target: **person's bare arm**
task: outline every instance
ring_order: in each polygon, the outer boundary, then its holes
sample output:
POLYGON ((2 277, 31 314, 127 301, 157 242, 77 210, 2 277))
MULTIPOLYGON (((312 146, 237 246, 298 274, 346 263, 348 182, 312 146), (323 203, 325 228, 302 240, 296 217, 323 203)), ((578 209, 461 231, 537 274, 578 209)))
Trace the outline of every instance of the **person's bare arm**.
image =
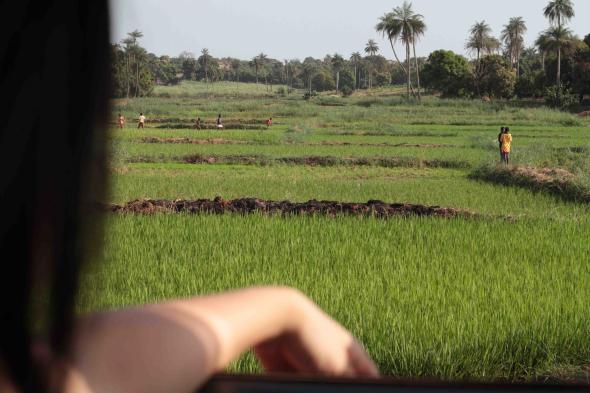
POLYGON ((254 288, 218 295, 163 303, 87 317, 79 324, 75 341, 73 371, 68 382, 71 391, 114 392, 192 392, 215 373, 221 371, 244 351, 253 347, 267 371, 284 371, 341 376, 378 376, 378 370, 357 341, 343 328, 297 291, 285 288, 254 288))

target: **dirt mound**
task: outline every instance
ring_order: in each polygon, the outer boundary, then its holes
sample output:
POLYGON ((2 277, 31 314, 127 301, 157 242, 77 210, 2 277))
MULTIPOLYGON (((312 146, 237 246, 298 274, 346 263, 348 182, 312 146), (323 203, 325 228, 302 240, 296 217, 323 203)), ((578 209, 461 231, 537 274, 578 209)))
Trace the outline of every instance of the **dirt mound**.
POLYGON ((470 179, 481 180, 504 185, 521 187, 530 189, 534 191, 547 193, 555 196, 567 201, 590 203, 590 191, 576 181, 576 176, 567 170, 559 168, 538 168, 525 166, 503 167, 492 167, 486 166, 475 169, 470 175, 470 179))
POLYGON ((196 139, 185 137, 164 138, 154 137, 146 137, 141 139, 141 143, 160 144, 158 143, 167 144, 187 144, 206 145, 239 144, 247 144, 247 141, 235 140, 230 140, 221 138, 196 139))
POLYGON ((529 178, 541 183, 546 182, 563 181, 570 181, 574 179, 574 175, 570 172, 564 169, 558 168, 546 168, 524 167, 513 167, 513 172, 517 175, 529 178))
POLYGON ((231 200, 226 200, 219 197, 212 200, 208 199, 171 201, 167 200, 136 200, 123 205, 109 205, 109 211, 119 213, 150 214, 158 213, 223 214, 227 213, 244 214, 260 213, 286 216, 299 215, 317 215, 331 217, 343 216, 341 215, 386 218, 402 216, 427 216, 449 218, 473 218, 475 214, 467 211, 435 206, 430 206, 406 204, 391 204, 379 201, 370 201, 366 203, 345 203, 330 201, 320 201, 312 200, 302 203, 298 203, 287 201, 270 201, 253 198, 247 198, 231 200))

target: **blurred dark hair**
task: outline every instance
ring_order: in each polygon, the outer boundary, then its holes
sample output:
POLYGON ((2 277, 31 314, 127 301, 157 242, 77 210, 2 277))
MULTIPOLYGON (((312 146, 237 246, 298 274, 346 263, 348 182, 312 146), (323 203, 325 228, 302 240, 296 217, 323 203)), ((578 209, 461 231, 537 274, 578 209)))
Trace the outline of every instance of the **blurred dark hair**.
POLYGON ((56 359, 67 358, 79 269, 101 237, 96 204, 105 193, 105 144, 102 138, 108 114, 109 78, 109 27, 108 2, 104 0, 19 0, 0 4, 0 125, 1 130, 0 165, 2 176, 0 183, 0 256, 0 363, 5 374, 20 392, 46 391, 51 389, 43 378, 44 369, 38 367, 32 352, 32 344, 39 337, 46 338, 56 359))

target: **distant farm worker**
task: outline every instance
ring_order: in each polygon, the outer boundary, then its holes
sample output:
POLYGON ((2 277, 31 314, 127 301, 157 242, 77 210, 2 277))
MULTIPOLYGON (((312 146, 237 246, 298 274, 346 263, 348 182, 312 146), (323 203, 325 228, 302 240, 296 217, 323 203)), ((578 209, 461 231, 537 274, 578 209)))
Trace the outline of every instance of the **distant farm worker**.
POLYGON ((221 114, 219 114, 216 122, 217 126, 218 129, 222 129, 224 128, 222 122, 221 114))
POLYGON ((195 128, 199 130, 201 129, 201 118, 199 117, 197 117, 196 122, 195 128))
POLYGON ((120 113, 119 112, 118 119, 118 125, 120 129, 122 129, 124 128, 125 120, 124 116, 120 113))
POLYGON ((272 126, 273 122, 273 120, 271 116, 266 122, 267 127, 268 127, 272 126))
POLYGON ((138 129, 141 128, 143 129, 145 124, 146 117, 142 114, 144 113, 140 113, 138 127, 137 127, 138 129))
POLYGON ((501 131, 498 135, 498 138, 497 138, 499 145, 499 149, 501 161, 503 161, 502 146, 501 138, 504 133, 505 129, 505 127, 501 127, 501 131))
POLYGON ((500 139, 501 145, 502 156, 502 160, 504 164, 508 165, 509 163, 511 148, 511 144, 513 139, 509 129, 510 128, 506 127, 500 139))

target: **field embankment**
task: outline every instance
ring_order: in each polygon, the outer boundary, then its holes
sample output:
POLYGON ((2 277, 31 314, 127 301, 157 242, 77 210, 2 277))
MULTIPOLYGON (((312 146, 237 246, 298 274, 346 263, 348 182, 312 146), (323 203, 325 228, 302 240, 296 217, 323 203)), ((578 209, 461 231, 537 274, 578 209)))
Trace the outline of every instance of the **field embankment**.
POLYGON ((223 214, 227 213, 248 214, 258 213, 267 214, 289 216, 313 215, 335 217, 347 215, 380 218, 386 218, 404 216, 420 216, 453 218, 457 217, 468 218, 475 217, 475 214, 465 210, 410 204, 392 204, 379 201, 370 201, 366 203, 348 203, 329 201, 320 201, 312 200, 302 203, 298 203, 287 201, 270 201, 253 198, 244 198, 232 200, 225 200, 220 197, 214 199, 186 200, 171 201, 167 200, 137 200, 121 205, 111 205, 110 210, 117 213, 151 214, 158 213, 223 214))
POLYGON ((469 177, 472 179, 485 181, 503 185, 527 188, 537 192, 547 193, 568 201, 577 202, 590 203, 590 190, 584 186, 577 176, 567 170, 558 168, 538 168, 527 166, 495 166, 485 165, 477 168, 470 173, 469 177))
POLYGON ((390 168, 400 167, 409 168, 432 168, 463 169, 471 167, 468 162, 459 160, 431 159, 424 159, 413 157, 342 157, 329 156, 277 157, 270 157, 262 155, 210 155, 195 154, 178 157, 169 157, 160 158, 152 156, 138 156, 127 159, 127 163, 141 163, 174 162, 192 164, 199 164, 254 165, 267 166, 284 164, 285 165, 299 165, 323 167, 342 166, 372 166, 390 168))

